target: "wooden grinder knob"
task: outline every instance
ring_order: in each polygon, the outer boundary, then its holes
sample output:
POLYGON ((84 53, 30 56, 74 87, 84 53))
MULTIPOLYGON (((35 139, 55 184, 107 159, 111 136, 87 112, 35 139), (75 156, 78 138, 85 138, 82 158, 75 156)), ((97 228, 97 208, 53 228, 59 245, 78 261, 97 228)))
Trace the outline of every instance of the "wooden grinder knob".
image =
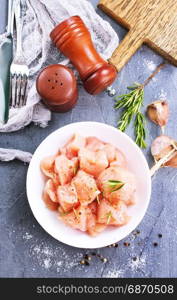
POLYGON ((50 36, 56 46, 64 55, 68 57, 79 72, 81 78, 88 93, 93 94, 97 94, 105 90, 108 86, 112 84, 115 79, 117 75, 116 68, 103 59, 96 50, 93 44, 90 33, 82 20, 79 16, 73 16, 56 26, 52 32, 51 32, 50 36))

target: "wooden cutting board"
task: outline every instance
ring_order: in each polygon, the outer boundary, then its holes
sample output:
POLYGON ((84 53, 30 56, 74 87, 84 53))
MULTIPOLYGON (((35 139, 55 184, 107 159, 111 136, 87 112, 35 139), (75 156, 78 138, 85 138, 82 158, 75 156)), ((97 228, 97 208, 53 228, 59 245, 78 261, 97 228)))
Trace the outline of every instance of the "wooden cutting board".
POLYGON ((130 30, 113 54, 109 61, 116 66, 118 72, 123 67, 140 46, 144 43, 151 47, 163 56, 173 64, 177 66, 177 0, 100 0, 99 7, 119 23, 130 30))

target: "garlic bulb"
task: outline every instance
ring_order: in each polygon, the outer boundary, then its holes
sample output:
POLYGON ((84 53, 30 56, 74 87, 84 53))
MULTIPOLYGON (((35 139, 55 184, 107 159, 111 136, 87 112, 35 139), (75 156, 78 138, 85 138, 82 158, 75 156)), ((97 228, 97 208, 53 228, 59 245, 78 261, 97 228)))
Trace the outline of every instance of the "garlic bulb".
POLYGON ((147 110, 147 114, 150 120, 161 127, 165 126, 167 124, 169 116, 169 106, 167 102, 168 101, 162 100, 158 100, 148 105, 147 110))

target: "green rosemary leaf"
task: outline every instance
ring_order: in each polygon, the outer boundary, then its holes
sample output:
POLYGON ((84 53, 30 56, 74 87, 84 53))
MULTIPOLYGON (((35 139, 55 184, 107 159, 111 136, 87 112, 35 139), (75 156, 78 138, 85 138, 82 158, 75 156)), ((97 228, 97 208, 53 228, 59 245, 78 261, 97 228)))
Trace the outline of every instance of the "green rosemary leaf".
POLYGON ((121 119, 118 121, 118 129, 124 132, 130 123, 133 117, 133 112, 129 111, 125 111, 122 115, 121 119))
POLYGON ((106 218, 107 216, 107 226, 109 224, 112 216, 112 212, 110 211, 111 212, 107 213, 106 218))
POLYGON ((136 88, 141 87, 141 84, 137 82, 133 82, 135 83, 131 86, 128 86, 127 89, 131 90, 138 89, 136 88))
POLYGON ((124 186, 124 183, 121 181, 114 180, 110 180, 105 183, 110 186, 111 190, 111 193, 120 189, 124 186))
POLYGON ((114 185, 119 183, 123 183, 120 181, 114 180, 110 180, 108 181, 109 185, 114 185))
POLYGON ((126 97, 128 95, 126 94, 122 94, 117 96, 116 95, 115 100, 118 100, 118 98, 126 97))
POLYGON ((135 129, 136 143, 142 148, 146 148, 145 137, 146 139, 145 123, 145 119, 143 115, 141 114, 143 113, 138 112, 135 119, 134 125, 135 129))
POLYGON ((123 183, 117 187, 111 191, 114 192, 120 190, 125 184, 123 183))
POLYGON ((128 86, 127 89, 132 90, 133 90, 137 87, 133 86, 128 86))

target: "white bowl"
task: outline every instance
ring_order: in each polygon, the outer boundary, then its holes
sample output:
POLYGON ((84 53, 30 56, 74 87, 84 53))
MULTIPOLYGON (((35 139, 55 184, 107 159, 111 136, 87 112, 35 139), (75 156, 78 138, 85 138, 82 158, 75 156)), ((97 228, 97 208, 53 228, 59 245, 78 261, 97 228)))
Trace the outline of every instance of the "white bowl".
POLYGON ((113 127, 102 123, 92 122, 81 122, 70 124, 55 131, 46 138, 39 146, 35 152, 29 166, 27 177, 27 194, 30 206, 36 219, 43 228, 52 236, 56 239, 68 245, 80 248, 97 248, 104 247, 117 242, 129 235, 139 224, 143 218, 147 209, 150 200, 151 188, 151 179, 148 165, 142 152, 134 142, 125 134, 113 127), (95 136, 104 141, 112 144, 120 149, 125 155, 127 159, 129 168, 135 175, 137 179, 137 193, 136 191, 137 200, 136 204, 128 208, 131 219, 127 225, 117 228, 110 227, 96 237, 91 237, 85 233, 73 229, 67 226, 58 219, 57 213, 49 210, 45 205, 42 199, 42 193, 44 186, 44 178, 41 173, 40 168, 40 162, 44 157, 55 154, 61 146, 65 144, 74 133, 78 133, 86 137, 89 136, 95 136))

